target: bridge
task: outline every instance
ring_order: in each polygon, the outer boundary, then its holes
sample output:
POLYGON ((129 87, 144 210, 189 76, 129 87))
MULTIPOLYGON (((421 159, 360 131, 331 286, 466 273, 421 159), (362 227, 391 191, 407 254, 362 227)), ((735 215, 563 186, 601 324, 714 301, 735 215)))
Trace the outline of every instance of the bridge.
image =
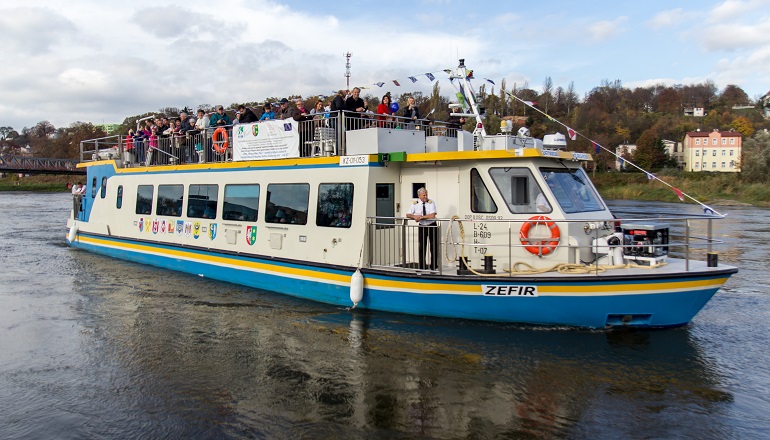
POLYGON ((62 174, 83 175, 87 174, 85 168, 77 168, 78 160, 65 159, 37 158, 0 154, 0 173, 48 174, 62 174))

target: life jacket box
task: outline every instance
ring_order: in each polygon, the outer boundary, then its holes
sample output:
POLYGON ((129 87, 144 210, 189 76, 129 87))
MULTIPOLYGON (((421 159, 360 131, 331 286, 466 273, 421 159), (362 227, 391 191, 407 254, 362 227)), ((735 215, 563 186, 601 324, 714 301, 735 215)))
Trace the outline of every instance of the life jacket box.
POLYGON ((662 260, 668 255, 669 233, 669 225, 662 223, 622 223, 621 228, 623 235, 623 251, 624 257, 640 257, 654 259, 660 258, 662 260))

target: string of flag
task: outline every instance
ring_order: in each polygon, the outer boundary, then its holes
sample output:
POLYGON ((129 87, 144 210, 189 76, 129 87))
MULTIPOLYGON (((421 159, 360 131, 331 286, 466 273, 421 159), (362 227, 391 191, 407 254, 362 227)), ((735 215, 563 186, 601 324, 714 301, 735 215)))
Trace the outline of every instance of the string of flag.
POLYGON ((657 180, 672 189, 681 202, 685 202, 685 197, 700 205, 703 209, 704 213, 710 215, 725 216, 709 206, 701 202, 693 197, 654 175, 654 174, 644 169, 638 165, 627 159, 622 157, 613 151, 599 144, 599 143, 568 126, 562 122, 557 120, 535 106, 536 102, 526 100, 522 99, 510 92, 505 92, 511 97, 521 102, 544 116, 551 121, 564 127, 567 131, 568 135, 571 140, 576 140, 578 136, 590 142, 596 154, 603 150, 614 156, 619 160, 621 164, 625 163, 635 168, 644 173, 649 180, 657 180))
MULTIPOLYGON (((386 84, 391 83, 397 87, 401 87, 402 82, 406 83, 407 79, 412 84, 417 83, 419 79, 423 76, 430 82, 433 82, 436 78, 434 74, 441 72, 448 74, 448 75, 452 73, 452 69, 445 69, 441 70, 419 74, 414 74, 406 77, 406 79, 393 79, 388 81, 379 81, 371 85, 381 88, 386 84)), ((473 79, 473 70, 466 70, 466 75, 468 79, 473 79)), ((487 82, 495 86, 495 83, 492 79, 486 78, 482 78, 487 82)), ((360 88, 366 89, 369 88, 365 86, 360 88)))

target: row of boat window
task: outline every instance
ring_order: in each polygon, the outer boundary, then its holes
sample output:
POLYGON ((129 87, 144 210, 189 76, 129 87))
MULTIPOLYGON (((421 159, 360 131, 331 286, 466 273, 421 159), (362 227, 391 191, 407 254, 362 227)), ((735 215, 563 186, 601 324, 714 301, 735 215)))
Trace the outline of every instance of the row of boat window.
MULTIPOLYGON (((219 184, 191 184, 187 186, 187 194, 185 198, 185 186, 181 184, 158 184, 156 194, 154 185, 141 185, 137 186, 135 213, 141 215, 153 215, 162 216, 230 220, 234 221, 255 222, 259 219, 261 184, 229 184, 224 186, 221 206, 219 184)), ((264 208, 264 222, 269 223, 285 223, 303 225, 307 225, 310 199, 310 185, 306 183, 267 184, 264 208)), ((315 222, 317 226, 350 228, 351 224, 351 211, 353 204, 353 183, 321 183, 318 187, 315 222)), ((116 208, 123 209, 123 186, 119 185, 117 192, 116 208)))

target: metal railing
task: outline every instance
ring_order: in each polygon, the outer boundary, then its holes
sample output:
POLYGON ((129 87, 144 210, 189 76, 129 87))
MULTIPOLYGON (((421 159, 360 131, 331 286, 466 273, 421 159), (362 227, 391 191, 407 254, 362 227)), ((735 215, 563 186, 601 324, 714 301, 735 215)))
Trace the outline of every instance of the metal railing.
MULTIPOLYGON (((200 163, 225 162, 233 160, 232 145, 233 125, 225 127, 229 141, 226 149, 220 136, 215 137, 213 127, 206 130, 192 130, 185 133, 165 135, 137 136, 117 135, 82 141, 80 145, 81 161, 86 162, 100 160, 115 160, 119 167, 177 165, 200 163)), ((413 120, 401 117, 343 111, 336 115, 326 113, 297 121, 297 128, 299 135, 299 157, 338 156, 346 154, 346 132, 377 127, 395 130, 411 130, 424 131, 426 136, 441 136, 456 139, 458 129, 439 121, 413 120)))
MULTIPOLYGON (((439 266, 431 271, 427 255, 424 265, 420 257, 420 251, 426 252, 427 248, 419 249, 420 230, 424 228, 404 218, 384 217, 368 217, 367 221, 368 267, 404 271, 443 273, 446 268, 446 254, 458 257, 451 263, 461 268, 459 256, 463 254, 469 265, 474 265, 476 272, 490 273, 484 256, 493 256, 501 272, 509 271, 517 255, 526 254, 531 260, 540 261, 546 266, 568 262, 549 259, 540 260, 537 255, 522 252, 523 248, 544 248, 556 242, 558 247, 566 247, 577 255, 586 254, 595 257, 587 261, 579 258, 575 263, 598 268, 604 264, 600 260, 610 252, 601 252, 602 246, 593 241, 616 232, 616 220, 599 221, 595 220, 553 220, 557 225, 580 224, 587 244, 576 244, 566 236, 567 231, 574 228, 564 228, 560 240, 555 240, 547 235, 522 240, 520 230, 532 220, 477 220, 437 219, 437 242, 435 247, 438 257, 439 266), (494 240, 479 240, 476 225, 485 224, 498 238, 494 240), (506 230, 505 235, 499 237, 500 230, 506 230), (447 228, 453 229, 447 236, 447 228)), ((670 257, 683 259, 686 271, 690 271, 690 262, 708 260, 714 246, 724 244, 722 240, 714 239, 712 221, 722 217, 691 215, 672 215, 664 217, 623 218, 623 224, 644 223, 665 223, 668 227, 667 243, 645 243, 643 249, 645 255, 661 255, 657 257, 639 257, 640 243, 628 242, 626 237, 621 243, 610 247, 621 250, 623 262, 654 266, 670 257)))

